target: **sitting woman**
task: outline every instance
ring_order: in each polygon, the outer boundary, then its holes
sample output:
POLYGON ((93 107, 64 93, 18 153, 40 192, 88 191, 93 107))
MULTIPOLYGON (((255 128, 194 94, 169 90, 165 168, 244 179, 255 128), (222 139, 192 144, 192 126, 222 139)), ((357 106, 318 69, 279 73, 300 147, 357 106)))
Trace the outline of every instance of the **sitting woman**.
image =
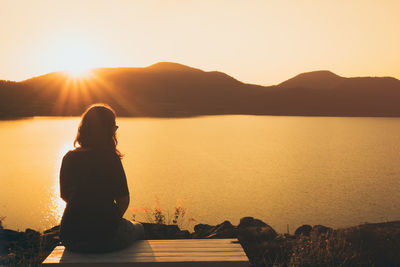
POLYGON ((129 192, 125 173, 121 161, 122 154, 116 149, 117 144, 116 131, 118 127, 115 122, 115 112, 108 106, 104 104, 96 104, 87 109, 83 114, 74 145, 80 145, 75 149, 70 151, 63 157, 60 173, 60 187, 61 197, 67 204, 62 217, 60 232, 61 239, 66 248, 72 251, 99 253, 117 250, 128 246, 135 240, 144 238, 143 226, 139 223, 126 220, 122 218, 129 205, 129 192))

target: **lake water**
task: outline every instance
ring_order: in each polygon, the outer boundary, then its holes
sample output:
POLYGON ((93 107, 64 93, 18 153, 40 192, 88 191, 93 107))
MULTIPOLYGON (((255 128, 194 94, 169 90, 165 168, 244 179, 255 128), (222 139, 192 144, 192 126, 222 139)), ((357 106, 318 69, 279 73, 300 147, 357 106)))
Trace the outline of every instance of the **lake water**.
MULTIPOLYGON (((213 116, 206 117, 175 119, 121 118, 117 120, 118 126, 119 148, 125 155, 123 161, 131 194, 131 205, 125 217, 130 218, 135 212, 137 220, 145 220, 147 216, 143 209, 158 205, 171 217, 177 201, 186 209, 184 227, 190 229, 197 222, 215 224, 229 219, 235 225, 241 217, 250 216, 262 219, 280 232, 286 232, 288 224, 291 232, 303 224, 321 224, 334 227, 342 227, 367 222, 400 220, 400 118, 289 117, 267 116, 213 116), (189 222, 189 217, 197 221, 189 222)), ((44 118, 0 121, 0 217, 5 215, 4 225, 9 228, 22 230, 28 227, 39 230, 44 230, 59 223, 65 203, 59 198, 58 174, 62 155, 71 148, 80 118, 44 118)))

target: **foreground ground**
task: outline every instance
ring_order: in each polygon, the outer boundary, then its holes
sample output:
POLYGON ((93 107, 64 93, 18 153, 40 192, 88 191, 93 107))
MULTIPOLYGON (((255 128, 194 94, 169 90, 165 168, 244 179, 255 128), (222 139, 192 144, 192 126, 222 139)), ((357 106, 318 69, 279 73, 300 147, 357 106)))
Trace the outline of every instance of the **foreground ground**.
MULTIPOLYGON (((366 224, 342 229, 334 229, 319 225, 312 226, 304 225, 298 228, 293 235, 277 233, 272 227, 260 220, 249 217, 243 217, 238 226, 234 226, 228 220, 215 226, 204 224, 197 224, 192 233, 186 230, 180 230, 178 226, 153 223, 144 223, 146 239, 210 238, 238 238, 246 253, 252 266, 400 266, 400 221, 387 222, 383 223, 366 224)), ((9 229, 3 229, 0 224, 0 266, 39 266, 55 246, 60 244, 59 233, 59 225, 41 233, 28 228, 23 232, 14 231, 9 229)))

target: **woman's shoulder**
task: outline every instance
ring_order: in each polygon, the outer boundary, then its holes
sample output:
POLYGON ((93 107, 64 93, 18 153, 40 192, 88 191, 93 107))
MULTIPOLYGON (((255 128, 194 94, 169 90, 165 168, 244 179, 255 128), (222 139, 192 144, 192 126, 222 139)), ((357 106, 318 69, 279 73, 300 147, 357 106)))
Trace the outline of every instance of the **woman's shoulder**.
POLYGON ((78 148, 73 149, 68 151, 64 156, 64 160, 67 159, 73 158, 86 152, 89 152, 89 150, 85 148, 78 147, 78 148))
POLYGON ((65 154, 64 158, 84 157, 90 157, 94 156, 96 157, 100 157, 104 156, 108 158, 117 158, 119 159, 118 155, 114 152, 110 150, 102 149, 97 149, 82 147, 77 147, 76 149, 70 150, 65 154))
POLYGON ((70 150, 64 154, 63 159, 63 161, 69 160, 74 157, 75 152, 74 152, 75 150, 74 148, 74 150, 70 150))
POLYGON ((74 149, 69 151, 69 152, 74 153, 81 153, 88 152, 92 151, 92 149, 84 147, 77 147, 74 149))

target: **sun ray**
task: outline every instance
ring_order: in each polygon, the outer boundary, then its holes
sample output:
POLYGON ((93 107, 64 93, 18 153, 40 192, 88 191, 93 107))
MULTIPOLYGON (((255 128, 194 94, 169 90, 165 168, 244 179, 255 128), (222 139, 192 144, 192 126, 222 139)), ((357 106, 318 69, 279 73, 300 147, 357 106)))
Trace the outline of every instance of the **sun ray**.
POLYGON ((49 92, 49 94, 56 94, 55 102, 52 109, 52 112, 57 115, 74 115, 81 114, 87 106, 96 102, 106 102, 111 105, 120 110, 125 114, 132 115, 140 115, 141 113, 138 107, 133 103, 127 101, 123 90, 116 88, 114 84, 106 79, 99 70, 92 70, 81 76, 71 75, 67 72, 59 72, 49 83, 47 90, 51 90, 56 87, 61 88, 56 91, 49 92), (60 86, 50 86, 53 84, 60 84, 60 86))
POLYGON ((90 94, 90 83, 93 78, 92 72, 88 72, 85 76, 77 77, 79 76, 71 76, 65 72, 62 74, 65 78, 62 85, 57 98, 53 111, 61 115, 63 114, 70 115, 74 114, 78 112, 82 112, 84 108, 92 102, 92 98, 90 94))
MULTIPOLYGON (((91 89, 92 91, 91 84, 91 79, 81 79, 79 80, 78 81, 78 85, 80 89, 81 95, 82 93, 81 101, 82 101, 84 106, 87 106, 92 103, 93 99, 91 95, 91 89)), ((92 78, 93 79, 94 75, 92 78)))
POLYGON ((107 95, 107 96, 112 98, 115 102, 119 104, 121 108, 122 108, 130 115, 135 115, 139 114, 139 110, 138 109, 134 107, 133 103, 128 102, 126 99, 123 95, 117 95, 115 94, 116 90, 114 85, 103 78, 99 75, 96 75, 92 81, 96 84, 105 89, 104 91, 107 95))
POLYGON ((59 92, 54 106, 53 109, 57 115, 63 115, 65 106, 66 106, 65 103, 67 101, 69 93, 70 93, 69 86, 70 88, 70 81, 69 79, 65 79, 63 84, 59 92))

